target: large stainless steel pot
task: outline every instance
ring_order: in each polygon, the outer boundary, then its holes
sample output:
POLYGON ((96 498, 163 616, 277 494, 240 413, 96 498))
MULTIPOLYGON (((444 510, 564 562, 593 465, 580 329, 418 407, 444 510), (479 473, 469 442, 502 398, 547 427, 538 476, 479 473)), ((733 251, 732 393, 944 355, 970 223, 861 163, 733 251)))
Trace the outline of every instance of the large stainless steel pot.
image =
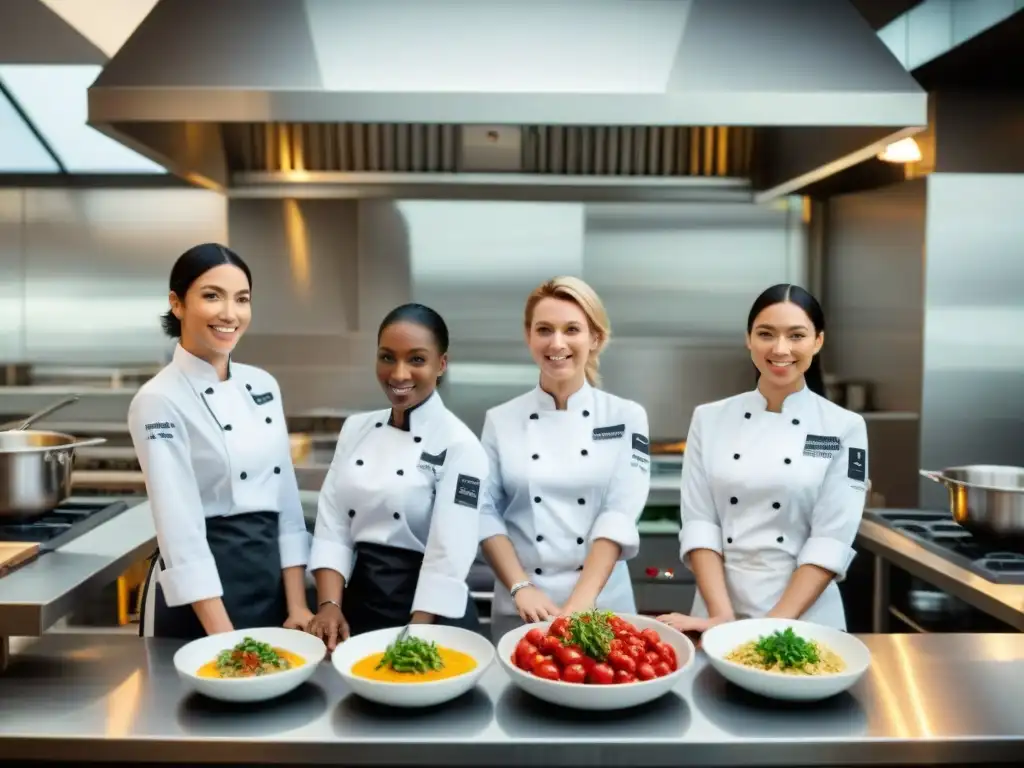
POLYGON ((947 468, 940 471, 920 470, 921 475, 946 487, 949 495, 951 513, 954 521, 972 533, 981 537, 995 540, 1024 542, 1024 468, 1008 466, 988 465, 974 465, 947 468))
POLYGON ((71 435, 58 432, 41 430, 17 430, 13 431, 0 431, 0 521, 29 521, 39 518, 56 507, 70 495, 74 454, 78 448, 106 443, 106 438, 78 439, 71 435))

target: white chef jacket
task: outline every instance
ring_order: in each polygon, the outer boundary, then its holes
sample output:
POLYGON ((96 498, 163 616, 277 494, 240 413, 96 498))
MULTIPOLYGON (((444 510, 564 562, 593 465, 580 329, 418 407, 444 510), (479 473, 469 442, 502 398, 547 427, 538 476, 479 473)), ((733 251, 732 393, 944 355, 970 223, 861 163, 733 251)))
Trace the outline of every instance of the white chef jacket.
POLYGON ((487 460, 477 436, 444 405, 438 392, 406 413, 406 430, 391 426, 389 409, 351 416, 344 422, 333 459, 320 494, 309 569, 328 568, 339 572, 348 583, 356 560, 356 544, 369 543, 411 550, 424 555, 411 610, 458 619, 465 614, 468 598, 467 576, 478 552, 479 494, 488 472, 487 460))
MULTIPOLYGON (((487 412, 481 440, 492 466, 483 497, 480 541, 496 535, 508 536, 532 583, 558 605, 564 605, 572 593, 591 543, 600 537, 619 544, 622 554, 597 601, 597 607, 622 613, 635 613, 635 602, 627 562, 639 552, 638 520, 646 503, 650 486, 649 437, 647 413, 641 405, 585 384, 568 399, 566 410, 557 410, 553 397, 538 387, 487 412)), ((492 613, 504 615, 517 614, 514 601, 502 584, 496 583, 492 613)))
MULTIPOLYGON (((779 600, 797 566, 812 563, 837 575, 802 619, 846 630, 845 615, 838 587, 854 556, 853 544, 863 513, 868 475, 867 434, 864 419, 805 388, 785 399, 781 413, 768 412, 765 398, 757 390, 696 407, 690 426, 682 468, 680 553, 682 561, 689 567, 689 555, 694 549, 707 548, 723 555, 728 592, 736 615, 763 617, 779 600)), ((707 616, 707 608, 698 590, 692 610, 694 615, 707 616)))
POLYGON ((169 607, 174 607, 223 596, 221 581, 206 539, 205 519, 258 511, 279 512, 279 547, 282 568, 305 565, 310 547, 292 460, 280 389, 274 377, 260 368, 231 362, 229 379, 221 381, 214 367, 177 345, 171 362, 140 388, 129 406, 128 421, 132 440, 144 474, 163 567, 155 571, 169 607))

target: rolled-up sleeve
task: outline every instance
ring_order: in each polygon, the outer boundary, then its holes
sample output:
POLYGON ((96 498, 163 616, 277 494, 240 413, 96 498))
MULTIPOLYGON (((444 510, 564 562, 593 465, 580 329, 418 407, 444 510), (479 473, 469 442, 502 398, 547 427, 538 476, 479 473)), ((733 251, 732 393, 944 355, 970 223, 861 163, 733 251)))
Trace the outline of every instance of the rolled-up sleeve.
POLYGON ((488 462, 488 473, 480 498, 480 512, 479 535, 480 542, 499 535, 509 536, 503 514, 507 506, 507 499, 503 489, 498 443, 497 430, 492 414, 487 412, 481 436, 481 445, 488 462))
POLYGON ((810 535, 798 555, 798 565, 811 564, 834 573, 837 581, 843 580, 855 555, 853 544, 861 522, 866 496, 868 472, 868 445, 865 419, 858 414, 851 413, 853 422, 841 440, 840 450, 832 457, 812 513, 810 535))
POLYGON ((648 417, 644 407, 630 402, 625 419, 627 439, 617 460, 601 510, 595 519, 590 534, 590 540, 605 539, 615 542, 620 548, 620 560, 629 560, 639 553, 639 537, 638 522, 647 502, 650 488, 650 458, 648 417))
MULTIPOLYGON (((283 403, 278 440, 281 444, 279 465, 281 469, 278 499, 280 513, 279 548, 282 568, 307 565, 310 552, 310 537, 307 530, 286 427, 284 427, 283 403)), ((275 380, 274 387, 277 391, 277 401, 282 402, 280 390, 275 380)))
POLYGON ((488 458, 476 436, 469 435, 466 440, 448 449, 443 473, 437 484, 429 531, 412 607, 412 611, 421 611, 453 619, 461 618, 465 614, 468 598, 467 578, 479 548, 480 500, 489 472, 488 458))
POLYGON ((309 570, 329 569, 338 572, 347 584, 350 579, 354 563, 354 550, 350 519, 345 511, 344 498, 344 489, 338 481, 342 462, 347 461, 346 439, 351 432, 353 420, 349 418, 343 424, 333 457, 319 495, 316 521, 309 559, 309 570))
POLYGON ((158 578, 167 604, 172 607, 187 605, 203 600, 221 597, 223 593, 218 571, 206 538, 205 516, 202 501, 192 465, 189 436, 182 415, 169 399, 158 394, 139 392, 129 406, 128 421, 132 441, 144 475, 149 504, 154 522, 162 567, 158 578))
POLYGON ((681 521, 680 540, 680 559, 689 569, 691 552, 698 549, 707 549, 722 554, 722 532, 720 520, 713 499, 703 459, 703 446, 702 423, 705 413, 703 406, 698 406, 694 412, 688 432, 682 470, 680 506, 681 521))

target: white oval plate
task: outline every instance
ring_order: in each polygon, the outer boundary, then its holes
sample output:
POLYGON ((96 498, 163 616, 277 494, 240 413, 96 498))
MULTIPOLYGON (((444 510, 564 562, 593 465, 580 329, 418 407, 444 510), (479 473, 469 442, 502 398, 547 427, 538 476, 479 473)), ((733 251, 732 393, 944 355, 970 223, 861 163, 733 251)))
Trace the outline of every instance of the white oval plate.
POLYGON ((326 655, 326 647, 320 639, 305 632, 279 627, 265 627, 239 630, 203 637, 186 644, 175 653, 173 662, 180 678, 192 689, 206 696, 224 701, 241 702, 265 701, 291 692, 310 678, 326 655), (219 653, 236 645, 248 636, 303 657, 306 663, 296 668, 257 677, 224 679, 199 677, 197 673, 200 667, 216 658, 219 653))
POLYGON ((717 625, 702 635, 701 645, 712 666, 729 681, 749 691, 770 698, 791 701, 815 701, 831 697, 847 690, 859 680, 870 666, 871 655, 864 643, 854 636, 833 628, 799 620, 752 618, 717 625), (743 644, 792 626, 794 632, 805 639, 819 641, 845 660, 846 668, 842 673, 814 676, 781 674, 757 669, 726 660, 727 655, 743 644))
POLYGON ((351 673, 353 665, 370 654, 383 653, 405 627, 388 628, 354 636, 339 644, 332 654, 332 664, 352 691, 367 699, 381 704, 398 707, 429 707, 455 699, 473 688, 493 661, 495 652, 492 644, 482 635, 462 628, 430 624, 415 624, 410 627, 409 634, 427 641, 433 641, 441 646, 470 655, 476 660, 477 666, 467 673, 446 679, 424 682, 383 682, 356 676, 351 673))

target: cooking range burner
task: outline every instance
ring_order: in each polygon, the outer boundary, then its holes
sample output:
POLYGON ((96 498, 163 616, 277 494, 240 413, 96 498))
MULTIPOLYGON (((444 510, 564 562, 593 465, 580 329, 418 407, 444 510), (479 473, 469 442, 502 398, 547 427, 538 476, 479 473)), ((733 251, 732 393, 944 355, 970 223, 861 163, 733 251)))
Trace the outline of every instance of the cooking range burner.
POLYGON ((0 523, 0 542, 35 542, 40 544, 39 552, 46 552, 55 550, 126 510, 128 506, 125 501, 106 502, 67 501, 36 521, 23 523, 0 523))
POLYGON ((991 582, 1003 584, 1024 584, 1024 553, 998 550, 998 545, 980 541, 969 532, 951 520, 948 512, 881 508, 865 511, 865 518, 902 532, 935 553, 991 582))

